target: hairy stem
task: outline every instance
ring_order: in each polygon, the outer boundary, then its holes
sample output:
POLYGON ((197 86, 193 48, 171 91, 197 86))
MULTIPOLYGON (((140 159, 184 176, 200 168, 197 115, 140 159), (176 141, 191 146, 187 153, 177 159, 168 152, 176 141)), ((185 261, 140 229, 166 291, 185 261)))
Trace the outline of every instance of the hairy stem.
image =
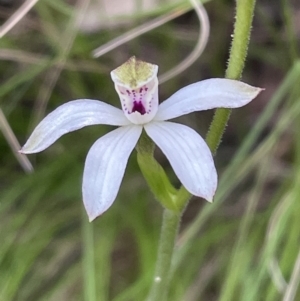
MULTIPOLYGON (((226 78, 231 79, 235 79, 237 80, 241 78, 244 67, 247 54, 250 37, 255 4, 255 0, 237 0, 236 13, 236 19, 232 43, 230 53, 227 69, 225 75, 226 78)), ((221 141, 224 132, 228 121, 230 116, 231 110, 222 108, 216 110, 214 117, 206 137, 206 140, 213 154, 215 154, 221 141)))
POLYGON ((158 252, 158 255, 152 287, 149 295, 147 301, 154 301, 158 300, 162 301, 165 299, 169 284, 169 273, 171 265, 171 261, 173 252, 178 230, 181 217, 181 213, 176 212, 165 208, 164 212, 158 252))

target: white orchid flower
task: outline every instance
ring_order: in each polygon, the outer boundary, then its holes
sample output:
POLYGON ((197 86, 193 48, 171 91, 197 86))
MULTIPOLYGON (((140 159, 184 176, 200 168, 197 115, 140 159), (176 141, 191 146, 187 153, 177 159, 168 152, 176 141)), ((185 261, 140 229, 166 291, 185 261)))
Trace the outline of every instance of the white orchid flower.
POLYGON ((25 154, 36 153, 44 150, 65 134, 89 125, 106 124, 120 127, 114 130, 97 140, 91 148, 86 159, 83 178, 83 200, 90 222, 104 212, 111 206, 117 196, 129 157, 139 138, 143 129, 166 156, 180 181, 191 194, 212 201, 217 185, 217 174, 211 152, 204 140, 192 129, 187 126, 167 121, 176 117, 196 111, 206 110, 220 107, 227 108, 237 108, 245 105, 257 96, 261 89, 253 87, 241 82, 233 80, 216 78, 194 83, 181 89, 159 105, 158 96, 158 81, 157 76, 158 66, 138 60, 134 56, 125 63, 110 73, 121 102, 122 110, 101 101, 88 99, 81 99, 68 102, 59 107, 43 119, 33 132, 20 152, 25 154))

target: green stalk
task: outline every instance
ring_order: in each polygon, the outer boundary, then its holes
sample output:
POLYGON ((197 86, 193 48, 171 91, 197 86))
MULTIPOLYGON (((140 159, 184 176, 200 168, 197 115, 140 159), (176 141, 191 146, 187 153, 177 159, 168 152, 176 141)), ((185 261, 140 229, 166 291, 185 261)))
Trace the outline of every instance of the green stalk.
POLYGON ((83 209, 82 225, 83 247, 83 270, 84 280, 83 284, 84 292, 84 301, 96 301, 96 289, 95 272, 94 249, 94 238, 93 223, 90 223, 86 217, 85 211, 83 209))
MULTIPOLYGON (((247 54, 250 37, 255 4, 256 0, 237 0, 236 13, 236 19, 232 43, 227 70, 226 69, 225 77, 229 79, 233 79, 237 80, 241 78, 242 72, 243 71, 247 54)), ((221 141, 224 132, 231 113, 231 109, 220 108, 216 110, 214 117, 206 137, 206 141, 211 150, 213 154, 215 154, 221 141)))
MULTIPOLYGON (((170 279, 169 275, 171 263, 173 256, 175 244, 181 216, 191 196, 182 186, 176 197, 180 200, 181 206, 181 212, 175 212, 165 208, 160 239, 156 267, 152 285, 147 301, 164 301, 167 295, 170 279)), ((227 70, 226 71, 225 77, 231 79, 240 79, 244 67, 247 54, 250 37, 252 23, 255 4, 255 0, 237 0, 236 13, 236 18, 232 43, 227 70)), ((207 135, 206 141, 212 152, 216 153, 231 113, 231 109, 217 109, 214 116, 207 135)))
POLYGON ((151 301, 158 300, 163 301, 166 297, 168 291, 169 281, 169 273, 171 265, 172 256, 176 239, 181 218, 181 213, 176 212, 168 209, 164 209, 163 220, 161 232, 158 252, 158 256, 155 270, 154 279, 150 293, 148 297, 147 301, 151 301))

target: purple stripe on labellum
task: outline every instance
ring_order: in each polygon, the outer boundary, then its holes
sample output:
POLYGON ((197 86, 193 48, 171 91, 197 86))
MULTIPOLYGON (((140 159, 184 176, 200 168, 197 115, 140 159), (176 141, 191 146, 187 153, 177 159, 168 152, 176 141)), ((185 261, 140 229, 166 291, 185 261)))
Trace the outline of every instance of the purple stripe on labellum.
POLYGON ((143 101, 134 101, 133 104, 132 112, 136 112, 136 111, 140 113, 142 115, 144 115, 146 112, 146 110, 142 102, 143 101))
POLYGON ((149 88, 146 86, 144 86, 137 90, 131 90, 131 91, 127 89, 126 92, 129 98, 125 98, 123 95, 125 95, 125 93, 121 91, 120 92, 123 96, 122 101, 123 101, 122 105, 124 110, 128 112, 130 114, 135 112, 139 112, 142 116, 143 115, 150 112, 151 110, 151 106, 152 98, 151 98, 147 100, 147 92, 149 88))

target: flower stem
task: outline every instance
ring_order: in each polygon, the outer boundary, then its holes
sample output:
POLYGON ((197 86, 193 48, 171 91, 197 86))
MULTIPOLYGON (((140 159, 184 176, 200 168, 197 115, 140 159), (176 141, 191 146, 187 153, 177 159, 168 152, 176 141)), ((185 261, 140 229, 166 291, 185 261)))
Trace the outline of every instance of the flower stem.
MULTIPOLYGON (((168 291, 170 277, 169 273, 178 230, 181 217, 188 202, 190 195, 183 186, 178 193, 177 197, 180 201, 182 210, 178 213, 165 208, 164 214, 159 245, 157 262, 152 286, 147 301, 164 301, 168 291)), ((230 53, 228 65, 226 72, 225 77, 231 79, 240 79, 244 67, 249 43, 254 10, 255 4, 255 0, 237 0, 236 15, 236 19, 233 38, 230 53)), ((215 154, 220 143, 230 115, 231 109, 217 109, 207 135, 206 141, 212 152, 215 154)))
POLYGON ((236 19, 232 43, 230 53, 228 65, 226 72, 225 77, 231 79, 238 79, 241 77, 244 67, 247 54, 250 37, 255 4, 256 0, 237 0, 236 15, 236 19))
POLYGON ((181 218, 181 213, 176 212, 168 209, 164 209, 162 228, 161 230, 158 254, 152 288, 151 289, 147 301, 161 301, 165 300, 168 289, 169 283, 169 272, 171 264, 172 254, 173 256, 174 247, 181 218))
MULTIPOLYGON (((230 53, 228 65, 225 75, 226 78, 231 79, 240 79, 243 71, 247 54, 250 37, 255 4, 256 0, 237 0, 236 13, 236 19, 232 43, 230 53)), ((222 108, 216 110, 214 117, 206 137, 206 141, 211 150, 213 154, 215 154, 221 141, 223 134, 230 116, 231 110, 222 108)))
POLYGON ((83 248, 83 260, 84 282, 84 301, 96 301, 96 290, 95 273, 94 250, 94 237, 93 224, 89 222, 86 217, 85 210, 83 213, 84 215, 82 221, 83 248))

